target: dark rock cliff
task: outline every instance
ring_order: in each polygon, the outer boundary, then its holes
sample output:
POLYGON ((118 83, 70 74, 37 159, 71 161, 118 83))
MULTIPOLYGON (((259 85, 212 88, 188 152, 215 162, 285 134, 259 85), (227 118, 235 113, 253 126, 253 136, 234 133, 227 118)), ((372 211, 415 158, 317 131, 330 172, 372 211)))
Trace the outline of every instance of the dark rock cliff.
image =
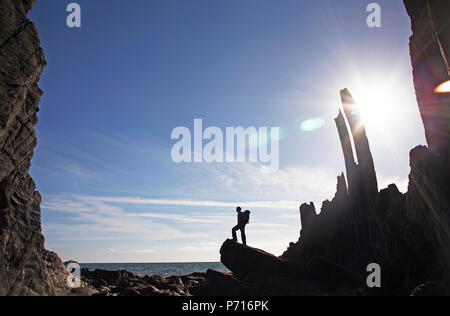
POLYGON ((440 84, 450 80, 450 25, 449 20, 450 2, 445 0, 404 0, 405 6, 410 17, 413 35, 410 40, 410 49, 415 89, 420 112, 424 124, 428 147, 420 146, 412 150, 410 156, 411 169, 409 186, 405 204, 408 218, 419 231, 413 237, 412 242, 416 241, 415 250, 421 258, 422 264, 417 271, 428 277, 429 281, 446 280, 447 286, 450 281, 450 93, 435 93, 434 89, 440 84))
POLYGON ((434 93, 434 89, 440 84, 450 79, 450 28, 449 17, 450 3, 446 0, 404 0, 404 3, 411 20, 413 34, 410 40, 410 47, 414 76, 414 82, 419 108, 425 128, 425 134, 430 149, 435 149, 440 146, 448 144, 450 136, 450 94, 442 94, 434 93))
POLYGON ((34 127, 37 121, 38 104, 42 93, 37 83, 46 64, 36 29, 33 23, 25 17, 34 4, 36 0, 0 0, 0 295, 63 295, 68 293, 65 285, 66 271, 57 255, 44 249, 44 238, 41 232, 40 194, 36 190, 35 183, 28 173, 33 152, 37 142, 34 127))

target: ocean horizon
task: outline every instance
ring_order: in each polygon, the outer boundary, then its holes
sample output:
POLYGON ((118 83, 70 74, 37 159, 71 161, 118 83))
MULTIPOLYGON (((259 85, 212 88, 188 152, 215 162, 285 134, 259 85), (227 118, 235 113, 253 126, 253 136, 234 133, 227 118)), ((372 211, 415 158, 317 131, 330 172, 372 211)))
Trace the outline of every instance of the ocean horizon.
POLYGON ((81 269, 87 269, 92 271, 97 269, 113 271, 125 270, 140 276, 149 275, 176 276, 188 275, 197 272, 203 273, 210 269, 218 270, 227 272, 231 272, 220 262, 168 262, 166 263, 80 263, 81 269))

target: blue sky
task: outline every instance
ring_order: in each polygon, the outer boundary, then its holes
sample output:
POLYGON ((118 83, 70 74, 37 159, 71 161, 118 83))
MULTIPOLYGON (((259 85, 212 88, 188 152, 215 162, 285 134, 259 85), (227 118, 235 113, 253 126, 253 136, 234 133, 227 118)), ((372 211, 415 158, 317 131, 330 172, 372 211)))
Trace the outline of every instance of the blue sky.
POLYGON ((39 0, 29 16, 37 26, 48 64, 40 82, 44 95, 41 101, 37 130, 39 143, 33 159, 31 172, 43 196, 42 215, 46 246, 64 258, 87 262, 218 261, 218 249, 234 225, 236 203, 252 210, 252 220, 247 232, 249 244, 280 255, 291 241, 297 240, 300 228, 298 205, 314 200, 319 207, 321 201, 334 195, 337 175, 344 171, 343 157, 334 121, 340 105, 339 89, 348 88, 364 108, 363 112, 381 187, 395 181, 404 192, 407 184, 409 149, 425 142, 413 88, 408 46, 410 23, 401 0, 378 1, 382 9, 382 28, 368 28, 366 24, 368 1, 230 0, 137 0, 130 2, 115 0, 78 0, 82 10, 82 28, 71 29, 66 26, 68 1, 39 0), (171 131, 178 126, 193 128, 193 119, 202 118, 204 126, 281 127, 280 170, 272 175, 261 174, 258 164, 175 164, 171 159, 171 131), (307 132, 301 129, 302 121, 322 119, 325 123, 321 128, 307 132))

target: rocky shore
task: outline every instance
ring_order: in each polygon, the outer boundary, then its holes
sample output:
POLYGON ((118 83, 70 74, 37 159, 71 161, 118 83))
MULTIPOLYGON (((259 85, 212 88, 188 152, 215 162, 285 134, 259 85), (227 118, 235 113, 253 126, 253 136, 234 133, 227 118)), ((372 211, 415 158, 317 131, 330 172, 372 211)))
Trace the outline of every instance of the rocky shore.
POLYGON ((73 295, 87 296, 192 296, 191 290, 200 285, 206 282, 207 273, 195 273, 190 275, 166 277, 157 275, 147 276, 139 276, 127 271, 117 271, 99 270, 91 271, 84 269, 82 271, 82 287, 71 291, 73 295))
MULTIPOLYGON (((245 267, 236 269, 238 275, 215 270, 209 270, 204 273, 197 273, 181 276, 170 276, 150 275, 140 276, 127 271, 114 271, 100 270, 90 271, 85 269, 81 270, 82 278, 82 288, 72 289, 72 295, 77 296, 147 296, 151 297, 170 296, 238 296, 242 297, 257 296, 366 296, 377 295, 381 292, 367 288, 359 278, 343 268, 323 260, 312 261, 302 275, 292 276, 289 271, 280 273, 282 271, 272 267, 283 267, 287 264, 290 269, 296 269, 292 262, 267 254, 269 258, 264 258, 257 265, 262 272, 249 270, 245 267), (271 268, 273 273, 267 273, 271 268)), ((267 256, 261 250, 241 245, 231 240, 226 240, 222 249, 222 253, 225 257, 232 250, 238 250, 245 260, 249 260, 249 264, 255 264, 251 260, 260 256, 267 256)), ((408 295, 415 296, 421 296, 442 295, 447 289, 438 283, 428 282, 415 287, 408 295)), ((405 295, 399 290, 389 294, 393 295, 405 295)), ((302 271, 299 266, 297 271, 302 271)))
POLYGON ((341 287, 337 288, 327 287, 326 291, 321 284, 293 278, 268 276, 263 274, 252 273, 241 279, 236 278, 233 274, 215 270, 209 270, 205 273, 194 273, 190 275, 165 277, 160 275, 144 276, 139 276, 126 271, 114 271, 98 270, 92 271, 82 270, 82 287, 71 291, 73 296, 147 296, 151 297, 166 296, 306 296, 362 296, 367 295, 362 288, 341 287))

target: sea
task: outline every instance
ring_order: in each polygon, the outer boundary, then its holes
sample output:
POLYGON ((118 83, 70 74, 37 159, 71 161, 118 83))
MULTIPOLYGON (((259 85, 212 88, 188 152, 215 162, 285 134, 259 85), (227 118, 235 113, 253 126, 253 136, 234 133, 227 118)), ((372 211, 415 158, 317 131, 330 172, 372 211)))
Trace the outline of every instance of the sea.
POLYGON ((206 272, 209 268, 226 272, 230 272, 221 262, 199 262, 197 263, 98 263, 80 264, 81 268, 92 270, 98 269, 116 271, 121 270, 125 270, 140 276, 149 275, 176 276, 188 275, 197 272, 206 272))

